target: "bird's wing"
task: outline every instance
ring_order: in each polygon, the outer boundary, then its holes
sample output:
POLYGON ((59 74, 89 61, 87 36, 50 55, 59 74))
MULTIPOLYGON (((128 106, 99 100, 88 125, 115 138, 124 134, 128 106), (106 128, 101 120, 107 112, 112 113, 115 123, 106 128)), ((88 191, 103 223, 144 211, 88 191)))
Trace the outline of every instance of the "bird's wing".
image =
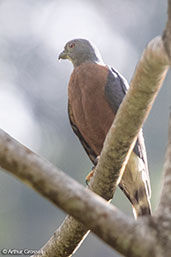
MULTIPOLYGON (((109 67, 109 72, 106 85, 105 88, 105 95, 108 102, 114 113, 116 114, 117 111, 119 107, 129 88, 128 82, 126 80, 119 72, 114 69, 109 67)), ((142 128, 139 133, 133 150, 136 155, 143 160, 145 166, 145 170, 147 177, 147 184, 149 196, 151 194, 150 185, 149 173, 148 168, 147 157, 145 145, 143 135, 142 128)))
POLYGON ((70 104, 68 100, 68 114, 70 123, 72 128, 74 132, 78 137, 85 150, 89 157, 91 161, 95 164, 97 156, 93 150, 88 144, 85 140, 83 136, 81 134, 74 120, 72 109, 70 104))

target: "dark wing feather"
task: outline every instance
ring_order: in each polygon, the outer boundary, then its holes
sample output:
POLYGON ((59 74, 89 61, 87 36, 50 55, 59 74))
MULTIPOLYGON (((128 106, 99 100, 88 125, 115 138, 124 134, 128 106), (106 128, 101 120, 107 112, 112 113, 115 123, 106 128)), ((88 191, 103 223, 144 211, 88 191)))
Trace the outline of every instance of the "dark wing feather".
POLYGON ((107 78, 107 82, 105 88, 105 95, 107 99, 107 100, 111 107, 115 115, 122 101, 126 94, 129 87, 128 83, 127 82, 122 76, 121 74, 112 68, 110 69, 109 67, 109 73, 107 78))
MULTIPOLYGON (((105 88, 105 94, 106 98, 114 113, 116 114, 117 110, 118 110, 121 103, 126 94, 128 89, 129 89, 129 86, 126 80, 119 72, 114 69, 109 67, 109 72, 106 85, 105 88)), ((138 136, 133 150, 136 154, 136 155, 142 159, 145 165, 147 174, 149 179, 149 176, 147 160, 146 151, 144 141, 142 129, 141 130, 138 136)))
POLYGON ((68 101, 68 114, 71 126, 74 132, 78 137, 85 150, 89 157, 91 161, 95 164, 97 156, 95 153, 88 144, 85 140, 83 136, 81 134, 74 121, 74 119, 72 109, 70 104, 68 101))

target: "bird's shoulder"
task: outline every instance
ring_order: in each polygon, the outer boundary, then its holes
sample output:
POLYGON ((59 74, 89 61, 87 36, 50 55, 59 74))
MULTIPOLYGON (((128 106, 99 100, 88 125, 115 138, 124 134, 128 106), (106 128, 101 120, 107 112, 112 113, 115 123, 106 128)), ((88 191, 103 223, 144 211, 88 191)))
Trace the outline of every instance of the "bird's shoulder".
POLYGON ((129 86, 127 80, 115 69, 108 66, 108 74, 105 89, 105 94, 106 98, 114 113, 116 113, 127 92, 129 88, 129 86))

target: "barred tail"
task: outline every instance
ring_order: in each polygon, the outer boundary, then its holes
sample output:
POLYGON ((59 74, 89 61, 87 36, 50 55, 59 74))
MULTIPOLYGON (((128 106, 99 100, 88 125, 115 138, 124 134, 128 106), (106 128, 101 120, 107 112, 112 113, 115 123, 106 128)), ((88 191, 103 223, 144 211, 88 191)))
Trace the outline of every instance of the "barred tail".
POLYGON ((138 216, 142 216, 151 215, 152 214, 150 200, 149 200, 147 195, 145 193, 144 196, 142 199, 138 199, 138 201, 135 201, 135 198, 132 202, 133 213, 135 218, 140 217, 138 216))
POLYGON ((136 220, 138 218, 136 217, 142 216, 151 215, 152 213, 151 207, 150 200, 147 195, 143 187, 138 188, 140 189, 138 193, 138 190, 135 191, 134 196, 133 194, 129 194, 127 190, 125 190, 125 187, 123 187, 122 181, 119 186, 120 186, 121 190, 124 191, 125 194, 130 201, 132 205, 133 211, 133 213, 136 220))
POLYGON ((147 215, 151 215, 150 193, 150 183, 147 171, 148 168, 145 166, 143 160, 138 157, 133 151, 128 162, 122 178, 119 185, 120 187, 124 192, 127 197, 130 201, 132 205, 133 209, 133 213, 135 217, 147 215))

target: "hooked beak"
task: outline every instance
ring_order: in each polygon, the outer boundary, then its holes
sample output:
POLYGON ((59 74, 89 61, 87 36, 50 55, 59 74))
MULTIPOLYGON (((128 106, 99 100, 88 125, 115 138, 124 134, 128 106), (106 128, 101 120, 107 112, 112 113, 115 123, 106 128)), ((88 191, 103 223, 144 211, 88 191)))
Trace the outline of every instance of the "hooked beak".
POLYGON ((64 50, 59 54, 58 59, 58 60, 63 59, 67 59, 68 57, 67 52, 66 54, 66 50, 64 50))

